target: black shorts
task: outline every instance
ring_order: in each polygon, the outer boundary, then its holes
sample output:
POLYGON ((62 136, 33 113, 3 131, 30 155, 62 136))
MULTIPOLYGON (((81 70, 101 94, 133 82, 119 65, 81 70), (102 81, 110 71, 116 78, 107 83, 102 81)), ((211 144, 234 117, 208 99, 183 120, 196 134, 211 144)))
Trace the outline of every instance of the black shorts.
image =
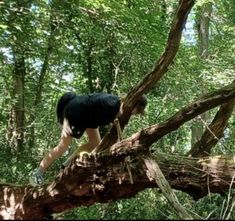
POLYGON ((63 112, 63 123, 62 128, 64 132, 76 138, 80 138, 86 129, 87 128, 97 128, 100 126, 108 125, 114 120, 118 113, 120 108, 120 100, 118 96, 113 95, 105 93, 92 93, 94 94, 82 95, 77 95, 68 102, 65 106, 63 112))

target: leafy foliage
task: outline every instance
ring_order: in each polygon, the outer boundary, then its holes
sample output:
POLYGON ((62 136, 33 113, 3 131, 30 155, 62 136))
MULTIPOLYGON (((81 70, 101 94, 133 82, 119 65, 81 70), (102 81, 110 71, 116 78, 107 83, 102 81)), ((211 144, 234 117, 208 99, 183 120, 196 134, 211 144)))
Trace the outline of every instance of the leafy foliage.
MULTIPOLYGON (((164 49, 169 28, 177 1, 166 0, 161 2, 144 0, 136 1, 130 0, 120 1, 110 0, 106 1, 102 0, 60 1, 56 0, 48 1, 19 1, 10 0, 0 2, 0 81, 0 100, 1 110, 0 114, 1 174, 1 182, 8 182, 21 184, 28 182, 28 175, 37 165, 46 152, 56 144, 60 134, 55 115, 55 108, 57 100, 63 92, 71 90, 81 93, 85 93, 97 91, 106 91, 121 95, 127 93, 151 68, 164 49), (24 55, 26 70, 24 86, 25 120, 25 137, 24 141, 25 149, 21 152, 12 151, 12 137, 8 136, 10 109, 16 101, 10 97, 13 92, 13 77, 16 55, 13 50, 17 45, 24 55), (40 82, 43 65, 47 56, 48 62, 45 78, 40 82), (41 100, 35 105, 38 85, 42 86, 41 100), (29 141, 33 136, 35 140, 33 147, 29 141), (35 117, 32 121, 32 112, 35 117)), ((148 107, 146 115, 142 118, 135 117, 131 119, 124 133, 125 138, 149 125, 161 122, 173 114, 182 107, 202 94, 204 88, 209 91, 231 82, 234 78, 234 42, 235 28, 234 23, 235 5, 233 0, 213 1, 213 11, 210 21, 209 56, 204 60, 198 56, 198 46, 195 22, 196 18, 195 14, 206 1, 199 1, 190 15, 188 22, 190 29, 185 31, 181 46, 176 59, 166 75, 161 81, 148 95, 148 107)), ((130 199, 108 204, 100 204, 87 208, 80 208, 62 215, 63 218, 72 219, 177 219, 170 207, 160 193, 155 190, 147 190, 130 199)), ((151 150, 181 154, 186 154, 191 147, 191 127, 194 122, 188 122, 182 128, 168 135, 152 146, 151 150)), ((225 202, 227 196, 212 195, 196 203, 186 195, 179 193, 180 198, 190 210, 202 217, 221 218, 221 203, 225 202)), ((234 153, 235 131, 235 120, 233 115, 230 120, 224 137, 213 150, 213 154, 234 153)), ((50 168, 47 179, 51 181, 59 169, 65 155, 50 168)), ((209 113, 208 123, 214 118, 215 109, 209 113)), ((74 141, 71 146, 71 150, 79 144, 74 141)), ((231 218, 235 217, 233 212, 231 218)))

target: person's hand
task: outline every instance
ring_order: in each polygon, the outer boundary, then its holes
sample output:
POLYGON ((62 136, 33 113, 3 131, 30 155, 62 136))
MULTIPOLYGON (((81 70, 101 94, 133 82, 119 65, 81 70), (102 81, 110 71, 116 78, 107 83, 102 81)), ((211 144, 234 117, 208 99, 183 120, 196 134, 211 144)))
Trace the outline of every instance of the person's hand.
POLYGON ((43 174, 41 173, 37 170, 36 171, 35 170, 31 176, 30 175, 29 181, 31 185, 35 186, 39 185, 43 185, 44 181, 43 174))

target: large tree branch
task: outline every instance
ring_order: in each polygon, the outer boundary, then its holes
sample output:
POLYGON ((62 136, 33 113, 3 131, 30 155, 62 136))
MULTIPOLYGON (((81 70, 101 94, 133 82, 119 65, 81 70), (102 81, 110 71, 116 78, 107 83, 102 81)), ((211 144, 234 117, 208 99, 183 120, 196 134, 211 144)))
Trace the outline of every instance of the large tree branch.
POLYGON ((146 158, 145 160, 144 158, 144 162, 148 172, 147 175, 148 176, 150 180, 155 180, 158 187, 159 187, 163 194, 172 206, 174 209, 179 218, 180 218, 183 220, 193 219, 193 218, 180 203, 177 197, 171 187, 169 183, 166 179, 159 166, 154 160, 150 158, 146 158))
MULTIPOLYGON (((235 98, 235 81, 229 85, 222 88, 214 92, 206 94, 202 97, 183 108, 179 111, 173 116, 168 119, 164 122, 159 124, 153 125, 144 129, 137 133, 132 135, 129 139, 129 144, 125 147, 127 151, 130 150, 132 151, 139 147, 139 144, 144 144, 144 147, 147 148, 155 142, 157 141, 165 135, 175 130, 176 130, 186 122, 207 111, 217 106, 227 102, 235 98)), ((111 148, 111 149, 115 148, 119 148, 120 143, 115 143, 111 148)))
MULTIPOLYGON (((0 216, 5 219, 49 219, 53 213, 57 213, 81 206, 87 206, 92 205, 98 202, 108 202, 130 197, 147 188, 157 188, 156 181, 149 179, 149 171, 145 164, 145 158, 139 157, 133 158, 130 164, 133 181, 133 185, 130 181, 129 173, 122 164, 115 164, 111 166, 102 166, 110 161, 115 161, 121 152, 117 151, 110 155, 91 157, 83 161, 78 160, 57 177, 59 178, 49 186, 45 185, 41 188, 35 188, 31 186, 20 186, 0 185, 0 199, 1 205, 0 216)), ((196 199, 198 199, 210 193, 223 193, 229 190, 230 187, 234 188, 234 174, 235 174, 233 157, 225 156, 218 156, 199 160, 195 158, 189 158, 172 155, 161 154, 157 153, 155 158, 172 188, 183 191, 191 195, 196 199)))
MULTIPOLYGON (((128 122, 133 108, 138 98, 152 89, 156 83, 156 82, 160 80, 163 75, 167 72, 169 66, 172 62, 175 57, 179 47, 183 29, 185 25, 188 15, 195 2, 194 0, 181 0, 177 11, 173 21, 171 27, 168 37, 167 44, 164 52, 156 63, 156 64, 152 71, 146 75, 146 77, 135 87, 131 90, 129 92, 127 95, 123 105, 123 109, 119 115, 119 120, 122 130, 128 122)), ((116 142, 117 134, 114 126, 107 135, 103 138, 101 143, 96 149, 99 150, 109 148, 112 144, 116 142)))
POLYGON ((198 142, 197 141, 189 152, 188 155, 194 157, 208 156, 210 153, 212 148, 219 142, 220 138, 222 138, 224 134, 224 130, 226 129, 228 122, 232 114, 235 104, 235 99, 233 99, 228 102, 222 105, 221 106, 210 125, 207 127, 201 138, 198 142))

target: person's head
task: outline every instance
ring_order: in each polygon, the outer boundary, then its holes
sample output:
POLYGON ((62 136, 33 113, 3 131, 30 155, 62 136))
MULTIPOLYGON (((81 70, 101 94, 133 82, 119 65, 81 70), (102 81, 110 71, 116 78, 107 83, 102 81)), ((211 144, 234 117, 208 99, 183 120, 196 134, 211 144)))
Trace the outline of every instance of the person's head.
POLYGON ((138 99, 134 108, 132 111, 133 116, 134 115, 143 114, 145 113, 145 109, 147 105, 147 99, 145 95, 143 95, 139 98, 138 99))
MULTIPOLYGON (((138 98, 134 108, 133 109, 131 114, 134 115, 143 114, 145 113, 145 109, 147 105, 147 99, 145 95, 143 95, 139 98, 138 98)), ((121 98, 122 101, 123 103, 126 97, 126 95, 125 95, 121 96, 121 98)))

